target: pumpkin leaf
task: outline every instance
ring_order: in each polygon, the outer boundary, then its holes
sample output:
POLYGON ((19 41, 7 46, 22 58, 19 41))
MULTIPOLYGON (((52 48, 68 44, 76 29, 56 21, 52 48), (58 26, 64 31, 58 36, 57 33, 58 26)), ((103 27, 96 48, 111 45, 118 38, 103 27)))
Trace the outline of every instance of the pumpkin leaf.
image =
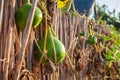
POLYGON ((118 59, 120 59, 120 53, 118 53, 114 56, 118 59))
POLYGON ((111 37, 103 35, 100 37, 105 41, 107 41, 111 39, 111 37))
POLYGON ((108 50, 107 54, 104 54, 105 59, 109 61, 113 61, 114 63, 115 60, 110 52, 108 50))

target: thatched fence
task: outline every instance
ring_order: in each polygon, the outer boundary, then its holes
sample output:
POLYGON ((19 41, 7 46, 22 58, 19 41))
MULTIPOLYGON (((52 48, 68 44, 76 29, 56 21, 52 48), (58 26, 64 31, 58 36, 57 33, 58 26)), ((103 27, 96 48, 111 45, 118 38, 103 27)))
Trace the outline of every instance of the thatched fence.
MULTIPOLYGON (((0 0, 0 80, 14 80, 19 78, 16 77, 20 76, 19 79, 21 80, 81 80, 90 79, 89 76, 91 75, 87 75, 89 69, 88 66, 90 64, 89 57, 93 57, 94 53, 96 53, 92 51, 96 48, 92 47, 92 49, 87 43, 86 39, 88 35, 88 27, 89 21, 87 18, 83 17, 66 15, 67 14, 61 14, 60 10, 55 7, 57 6, 53 6, 53 11, 54 9, 52 16, 53 17, 50 22, 51 27, 53 28, 55 32, 58 37, 64 44, 67 51, 67 55, 68 55, 62 63, 56 65, 48 63, 47 65, 39 64, 35 61, 33 56, 34 52, 33 50, 34 42, 35 44, 34 38, 39 39, 43 38, 43 34, 44 26, 45 26, 44 21, 39 25, 39 27, 33 30, 27 30, 29 26, 29 24, 25 25, 28 26, 28 27, 23 30, 18 29, 15 23, 15 19, 14 15, 17 8, 22 5, 22 0, 0 0), (85 33, 84 37, 77 36, 75 36, 81 32, 82 31, 86 32, 85 33), (23 43, 26 42, 28 43, 23 43)), ((90 21, 91 26, 92 28, 96 33, 96 35, 101 33, 105 34, 109 34, 104 26, 105 25, 99 25, 94 22, 95 21, 90 21)), ((96 75, 95 73, 94 76, 99 76, 95 78, 95 80, 100 79, 98 80, 103 79, 103 76, 98 73, 101 73, 96 71, 96 75)), ((30 0, 35 4, 36 4, 34 0, 30 0)), ((98 54, 94 54, 98 57, 100 55, 98 54)), ((28 23, 29 23, 30 20, 28 18, 28 23)))

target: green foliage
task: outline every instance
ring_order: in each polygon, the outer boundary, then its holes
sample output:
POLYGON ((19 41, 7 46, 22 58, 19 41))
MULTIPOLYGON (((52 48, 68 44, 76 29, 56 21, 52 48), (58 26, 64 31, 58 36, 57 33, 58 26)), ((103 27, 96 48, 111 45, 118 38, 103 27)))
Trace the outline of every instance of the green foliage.
POLYGON ((110 30, 111 34, 112 35, 108 36, 102 35, 101 37, 105 42, 111 40, 113 40, 113 44, 110 46, 109 47, 109 48, 105 46, 103 47, 106 49, 106 53, 103 54, 105 58, 105 60, 109 62, 109 61, 112 62, 116 62, 120 61, 120 35, 118 31, 113 27, 108 27, 108 30, 110 30))
POLYGON ((91 45, 95 44, 96 42, 97 44, 97 38, 93 35, 89 35, 88 39, 88 43, 91 45))
POLYGON ((111 52, 108 50, 107 54, 104 54, 105 59, 109 61, 113 61, 114 62, 115 61, 114 56, 112 56, 111 52))
POLYGON ((108 27, 111 33, 111 38, 113 39, 114 38, 115 39, 114 44, 116 46, 119 48, 120 48, 120 32, 116 30, 114 26, 112 27, 108 27))
POLYGON ((66 6, 65 6, 62 8, 61 9, 62 13, 69 12, 71 5, 71 1, 67 3, 66 6))
POLYGON ((101 38, 105 41, 107 41, 111 39, 111 37, 109 36, 102 35, 101 38))
POLYGON ((120 59, 120 53, 118 53, 115 55, 116 59, 120 59))
POLYGON ((119 22, 120 18, 120 13, 118 13, 118 17, 115 16, 115 12, 117 11, 113 10, 112 12, 107 9, 108 7, 105 5, 101 6, 97 6, 97 22, 99 23, 103 22, 100 20, 103 20, 106 24, 115 26, 117 29, 120 29, 120 20, 119 22), (107 12, 106 13, 106 11, 107 11, 107 12))
POLYGON ((108 49, 106 54, 104 54, 104 56, 106 61, 117 62, 117 61, 120 61, 120 53, 118 53, 118 50, 114 48, 114 51, 113 51, 109 49, 108 49), (115 51, 115 52, 114 52, 115 51))

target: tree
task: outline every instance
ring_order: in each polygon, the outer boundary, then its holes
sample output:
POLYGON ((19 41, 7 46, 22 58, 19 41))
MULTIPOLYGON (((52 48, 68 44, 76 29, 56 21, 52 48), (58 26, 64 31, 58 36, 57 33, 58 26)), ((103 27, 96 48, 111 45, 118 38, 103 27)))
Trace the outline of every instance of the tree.
POLYGON ((112 12, 107 9, 108 7, 106 5, 103 5, 103 6, 97 6, 97 20, 103 20, 104 22, 109 25, 112 25, 115 26, 117 29, 120 29, 120 21, 119 20, 120 20, 120 13, 118 13, 118 18, 115 16, 115 12, 116 12, 115 9, 112 12), (118 18, 119 18, 119 19, 118 18))
POLYGON ((120 11, 118 14, 118 18, 120 21, 120 11))

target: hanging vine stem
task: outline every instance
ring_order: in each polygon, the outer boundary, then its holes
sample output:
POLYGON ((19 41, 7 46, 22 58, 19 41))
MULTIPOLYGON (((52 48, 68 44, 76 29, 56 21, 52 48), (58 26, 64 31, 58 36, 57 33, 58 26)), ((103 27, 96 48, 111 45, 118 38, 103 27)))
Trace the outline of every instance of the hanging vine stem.
MULTIPOLYGON (((43 53, 40 59, 39 64, 42 62, 44 56, 46 59, 50 59, 46 56, 47 51, 46 50, 46 44, 48 35, 50 35, 50 37, 52 40, 52 45, 54 52, 54 56, 55 64, 57 62, 56 51, 55 49, 53 35, 55 35, 51 32, 53 31, 51 27, 48 26, 48 22, 47 21, 49 17, 47 13, 47 10, 45 6, 45 3, 42 2, 41 5, 39 2, 40 8, 41 6, 45 14, 45 31, 44 44, 43 52, 41 53, 43 53), (48 30, 49 32, 51 34, 48 34, 48 30)), ((57 73, 55 71, 54 75, 55 73, 55 79, 58 80, 57 73)), ((39 45, 38 44, 38 46, 39 46, 39 45)))
POLYGON ((37 45, 38 49, 40 52, 41 54, 42 52, 42 51, 35 37, 34 38, 35 44, 37 45))
POLYGON ((74 3, 74 0, 70 1, 72 2, 72 8, 75 13, 76 11, 74 3))
MULTIPOLYGON (((47 22, 49 15, 48 17, 46 6, 45 8, 45 3, 43 2, 41 2, 41 5, 39 2, 40 8, 41 6, 45 15, 45 31, 44 44, 43 52, 41 53, 43 53, 40 59, 39 64, 41 63, 43 58, 46 54, 47 53, 46 48, 46 44, 48 31, 50 31, 50 36, 52 40, 52 45, 54 52, 55 64, 57 61, 56 54, 55 45, 54 47, 53 35, 55 34, 52 34, 52 30, 51 27, 48 27, 48 22, 47 22)), ((47 56, 46 57, 48 60, 47 56)))
MULTIPOLYGON (((40 65, 42 61, 44 56, 46 55, 47 51, 46 52, 46 47, 47 35, 47 10, 44 3, 42 1, 40 5, 40 1, 39 4, 42 8, 45 15, 45 34, 44 41, 45 39, 44 44, 44 46, 43 51, 41 51, 39 52, 43 52, 42 53, 41 57, 39 63, 40 65)), ((40 50, 39 45, 37 45, 39 49, 40 50)), ((38 43, 37 42, 37 44, 38 44, 38 43)), ((46 57, 47 59, 47 56, 46 57)))
POLYGON ((55 63, 57 63, 56 52, 54 43, 52 31, 54 32, 49 26, 49 30, 52 38, 52 44, 54 52, 54 57, 55 63))
POLYGON ((66 54, 66 57, 69 63, 74 75, 76 74, 75 71, 74 65, 73 65, 71 60, 67 53, 69 52, 72 46, 73 42, 74 42, 79 38, 76 38, 71 42, 66 54))
MULTIPOLYGON (((54 51, 54 55, 55 65, 57 62, 56 52, 55 48, 53 36, 52 31, 54 32, 50 26, 49 28, 50 34, 52 38, 52 46, 54 51)), ((58 76, 57 72, 54 72, 55 76, 55 80, 58 80, 58 76)))

